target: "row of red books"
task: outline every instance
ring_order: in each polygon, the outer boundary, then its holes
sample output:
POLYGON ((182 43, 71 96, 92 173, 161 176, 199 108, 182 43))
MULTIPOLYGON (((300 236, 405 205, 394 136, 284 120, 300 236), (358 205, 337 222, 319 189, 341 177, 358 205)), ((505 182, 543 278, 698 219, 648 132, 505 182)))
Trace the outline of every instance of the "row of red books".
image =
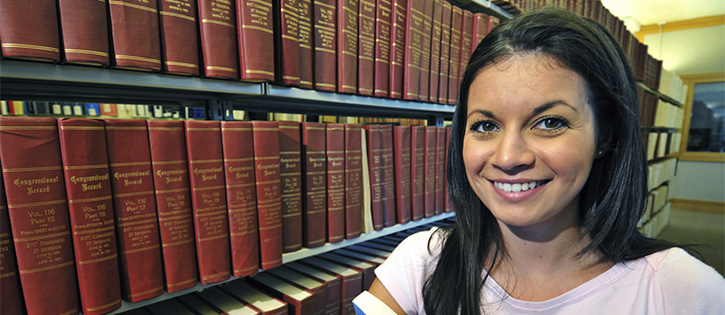
POLYGON ((281 265, 283 253, 361 236, 366 219, 376 230, 449 211, 445 183, 445 160, 449 127, 303 123, 287 121, 185 121, 23 117, 0 117, 0 159, 7 210, 2 212, 4 254, 15 254, 15 259, 3 255, 3 281, 17 281, 18 274, 24 298, 11 299, 13 285, 2 285, 3 301, 24 301, 28 314, 71 313, 79 311, 76 292, 80 292, 83 314, 102 314, 119 308, 122 300, 135 302, 202 284, 216 283, 234 277, 242 277, 281 265), (17 273, 11 267, 17 260, 17 273))
POLYGON ((498 18, 462 9, 443 0, 388 0, 366 1, 338 0, 247 0, 225 1, 216 0, 152 1, 114 0, 108 2, 91 0, 79 1, 62 0, 56 1, 31 0, 9 3, 0 8, 0 36, 3 57, 32 59, 103 66, 257 82, 270 82, 316 90, 448 104, 456 104, 459 77, 477 43, 498 23, 498 18))

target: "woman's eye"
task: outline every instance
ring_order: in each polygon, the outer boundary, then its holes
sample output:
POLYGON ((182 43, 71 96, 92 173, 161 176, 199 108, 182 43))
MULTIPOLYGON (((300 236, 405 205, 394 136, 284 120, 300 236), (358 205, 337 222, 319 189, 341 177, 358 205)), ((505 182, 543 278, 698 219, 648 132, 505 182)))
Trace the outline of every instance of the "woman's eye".
POLYGON ((534 129, 541 129, 550 131, 557 130, 563 128, 568 127, 568 124, 564 119, 556 117, 547 117, 549 118, 545 118, 540 121, 535 125, 534 129))
POLYGON ((485 133, 489 132, 496 131, 498 128, 495 123, 494 123, 490 121, 481 121, 475 123, 471 126, 471 130, 476 132, 485 133))

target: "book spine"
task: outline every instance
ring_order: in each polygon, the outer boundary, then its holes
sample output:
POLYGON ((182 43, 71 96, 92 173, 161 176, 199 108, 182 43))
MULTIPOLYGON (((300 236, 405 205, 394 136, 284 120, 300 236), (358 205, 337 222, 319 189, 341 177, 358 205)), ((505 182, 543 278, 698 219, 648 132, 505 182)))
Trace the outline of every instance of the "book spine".
POLYGON ((207 77, 237 79, 239 78, 239 65, 237 49, 237 39, 235 9, 235 2, 227 0, 198 0, 199 22, 199 31, 201 43, 201 50, 204 68, 204 75, 207 77))
POLYGON ((287 121, 279 121, 280 145, 280 176, 282 183, 281 189, 283 242, 283 252, 290 252, 298 250, 302 247, 302 193, 301 138, 300 122, 287 121))
POLYGON ((393 153, 393 136, 392 125, 381 125, 380 128, 381 143, 382 179, 382 197, 384 224, 385 227, 389 227, 395 225, 397 221, 396 217, 395 198, 395 175, 393 153))
POLYGON ((319 224, 326 221, 327 202, 326 147, 326 132, 324 123, 303 123, 302 128, 303 136, 303 185, 305 193, 305 197, 303 200, 303 246, 309 248, 318 247, 324 245, 326 237, 325 230, 319 227, 319 224))
POLYGON ((460 78, 463 74, 467 65, 472 51, 471 48, 473 40, 472 38, 473 20, 473 13, 467 10, 463 10, 463 18, 461 34, 460 53, 459 60, 458 81, 458 85, 460 85, 460 78))
POLYGON ((0 190, 0 195, 7 197, 2 214, 9 216, 8 229, 0 226, 0 234, 4 240, 12 235, 8 243, 0 243, 4 247, 11 248, 15 250, 0 251, 3 265, 0 289, 3 295, 2 302, 3 314, 7 308, 5 303, 14 303, 10 296, 4 294, 12 289, 12 282, 20 279, 22 292, 15 301, 19 303, 24 295, 28 314, 45 314, 54 312, 67 313, 78 313, 77 281, 74 260, 71 234, 56 120, 52 118, 0 117, 0 145, 14 148, 10 150, 0 150, 0 157, 4 190, 0 190), (5 269, 8 265, 16 263, 17 258, 17 270, 14 276, 11 269, 5 269))
POLYGON ((444 190, 444 182, 446 181, 445 174, 445 161, 447 148, 445 141, 446 131, 445 127, 437 127, 436 136, 436 145, 435 176, 435 200, 434 213, 437 215, 443 213, 445 209, 444 190))
POLYGON ((410 100, 419 100, 422 55, 424 22, 423 10, 424 12, 424 5, 423 1, 411 0, 407 2, 407 15, 405 23, 405 36, 403 78, 403 99, 410 100))
POLYGON ((433 28, 433 16, 434 0, 424 1, 423 20, 423 24, 424 26, 422 36, 421 57, 420 76, 419 99, 421 101, 427 102, 429 97, 431 62, 432 52, 431 47, 433 28))
POLYGON ((326 146, 327 168, 327 239, 330 243, 342 241, 345 236, 345 153, 345 133, 343 124, 329 123, 326 126, 326 146))
POLYGON ((463 32, 463 24, 464 20, 463 15, 463 10, 456 6, 452 6, 451 25, 450 56, 449 60, 448 83, 448 90, 447 105, 455 105, 457 102, 458 94, 459 72, 461 56, 460 49, 461 51, 461 47, 463 32))
POLYGON ((357 92, 359 94, 369 96, 373 95, 374 85, 375 51, 376 9, 375 4, 375 0, 359 0, 358 14, 358 35, 357 92))
POLYGON ((382 199, 383 193, 382 188, 382 160, 380 132, 380 125, 367 125, 363 127, 366 131, 367 141, 367 149, 369 170, 371 199, 371 207, 373 227, 376 231, 381 230, 384 226, 383 203, 382 199))
POLYGON ((298 0, 275 0, 273 9, 274 19, 274 42, 275 46, 274 50, 276 54, 274 58, 275 66, 275 83, 292 86, 300 86, 300 73, 301 69, 300 62, 300 40, 299 27, 300 21, 298 0))
POLYGON ((298 5, 299 21, 298 25, 300 58, 300 88, 311 89, 315 86, 313 84, 314 78, 314 57, 313 53, 314 39, 312 24, 313 9, 311 0, 298 0, 298 5))
POLYGON ((445 127, 445 159, 444 170, 445 174, 443 179, 444 185, 445 210, 444 212, 448 213, 453 212, 454 209, 452 201, 450 199, 450 195, 448 189, 448 183, 447 179, 448 169, 448 149, 450 146, 450 139, 451 127, 445 127))
POLYGON ((260 253, 261 269, 270 269, 282 265, 282 215, 281 194, 279 128, 277 121, 252 121, 254 137, 254 154, 257 200, 260 253))
POLYGON ((425 213, 425 184, 426 178, 425 174, 426 150, 426 126, 413 126, 411 130, 411 195, 412 193, 411 204, 412 220, 417 221, 423 218, 425 213))
POLYGON ((116 67, 128 68, 149 71, 161 71, 161 53, 159 33, 158 1, 150 1, 108 0, 114 52, 113 62, 116 67))
POLYGON ((58 122, 60 143, 70 215, 70 221, 73 233, 73 241, 80 294, 84 314, 103 314, 121 307, 121 294, 113 205, 104 125, 102 121, 82 118, 60 118, 58 122))
POLYGON ((436 144, 437 138, 437 127, 433 126, 427 126, 425 134, 425 167, 424 174, 425 172, 424 205, 424 214, 427 219, 435 215, 435 201, 436 193, 435 195, 436 183, 436 166, 437 148, 436 144))
POLYGON ((391 16, 390 49, 389 96, 390 98, 397 99, 402 99, 403 95, 403 78, 405 59, 406 33, 407 7, 407 0, 391 0, 391 16))
POLYGON ((19 58, 55 62, 60 61, 60 40, 58 28, 57 8, 56 1, 34 0, 26 1, 12 1, 4 2, 0 8, 0 19, 2 27, 0 27, 0 41, 3 57, 19 58))
POLYGON ((411 218, 411 174, 410 170, 411 164, 411 126, 394 126, 393 132, 394 148, 395 189, 396 197, 397 223, 402 224, 410 222, 411 218))
POLYGON ((362 129, 361 125, 355 124, 345 124, 345 168, 344 172, 345 176, 345 238, 350 239, 360 236, 362 232, 362 149, 362 129))
POLYGON ((171 293, 192 287, 198 282, 197 269, 197 260, 194 237, 194 223, 191 204, 190 185, 183 121, 148 120, 150 150, 154 177, 154 184, 162 250, 164 275, 166 291, 171 293))
POLYGON ((69 63, 89 64, 93 65, 106 66, 110 64, 106 8, 105 2, 90 0, 81 1, 63 0, 58 0, 58 8, 62 31, 63 50, 64 54, 64 60, 69 63))
POLYGON ((163 72, 178 74, 198 76, 200 74, 199 65, 197 2, 196 0, 159 0, 160 12, 160 35, 163 61, 162 68, 163 72))
POLYGON ((357 91, 357 80, 358 74, 357 70, 358 56, 358 0, 337 0, 337 24, 336 28, 337 32, 337 92, 342 93, 355 94, 357 91))
POLYGON ((488 24, 489 16, 480 12, 474 13, 472 31, 471 55, 478 45, 486 35, 488 31, 488 24))
POLYGON ((218 282, 228 279, 231 274, 229 228, 226 199, 226 195, 220 121, 204 121, 186 120, 185 129, 188 166, 190 174, 190 186, 192 198, 192 207, 194 219, 197 256, 200 282, 206 284, 218 282))
POLYGON ((248 140, 253 138, 251 123, 240 121, 221 121, 222 146, 224 159, 225 178, 231 251, 232 270, 234 277, 243 277, 256 273, 259 269, 259 251, 257 217, 257 201, 253 142, 248 140))
POLYGON ((129 120, 109 119, 105 121, 106 137, 110 167, 114 209, 118 242, 119 260, 121 271, 122 295, 125 301, 137 302, 163 294, 163 275, 161 259, 158 221, 157 221, 148 132, 146 120, 129 120))
POLYGON ((13 241, 10 224, 9 214, 5 197, 5 192, 2 180, 2 174, 0 171, 0 295, 3 299, 0 299, 0 308, 4 314, 15 315, 21 315, 24 311, 23 297, 21 291, 13 241))
POLYGON ((441 17, 441 29, 440 56, 439 77, 438 100, 438 104, 448 104, 448 74, 450 66, 450 56, 451 28, 452 7, 450 3, 444 0, 443 3, 441 17))
POLYGON ((336 0, 313 0, 313 18, 314 24, 313 28, 314 34, 314 89, 322 91, 335 92, 337 89, 336 81, 337 53, 338 42, 337 33, 337 9, 336 0))
POLYGON ((390 0, 376 0, 375 23, 375 32, 374 79, 374 96, 379 97, 389 97, 389 86, 390 64, 391 58, 390 54, 391 50, 391 18, 392 16, 390 0))
MULTIPOLYGON (((271 82, 275 80, 275 58, 274 48, 275 36, 273 31, 274 27, 273 6, 272 0, 236 0, 236 7, 237 27, 239 54, 240 76, 241 80, 260 82, 259 81, 271 82)), ((290 55, 284 58, 290 57, 289 63, 294 63, 294 51, 289 51, 290 55)), ((285 18, 297 12, 282 11, 285 18)), ((291 71, 299 72, 291 69, 288 69, 291 71)), ((284 36, 283 32, 280 36, 284 36)))
POLYGON ((441 25, 443 8, 442 0, 434 0, 433 6, 432 20, 433 26, 432 30, 430 51, 431 55, 430 62, 429 84, 428 97, 427 101, 433 103, 438 103, 440 72, 441 45, 442 27, 442 23, 441 25))

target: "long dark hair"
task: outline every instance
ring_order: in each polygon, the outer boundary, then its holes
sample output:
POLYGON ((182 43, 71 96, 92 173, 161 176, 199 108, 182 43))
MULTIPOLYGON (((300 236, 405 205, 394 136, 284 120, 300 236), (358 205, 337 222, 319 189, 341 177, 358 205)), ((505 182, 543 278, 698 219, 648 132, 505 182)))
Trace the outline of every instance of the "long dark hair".
POLYGON ((462 153, 463 140, 466 126, 467 100, 470 86, 479 71, 489 65, 518 54, 536 53, 552 57, 584 78, 588 86, 590 103, 594 111, 598 148, 605 149, 605 154, 594 161, 589 177, 580 194, 580 224, 591 241, 578 255, 597 249, 610 262, 620 262, 639 258, 675 245, 670 243, 648 238, 637 231, 637 224, 644 211, 647 200, 647 170, 640 130, 640 122, 635 80, 627 59, 616 41, 607 30, 595 22, 559 8, 542 8, 525 13, 500 25, 484 38, 474 51, 461 80, 458 104, 454 113, 450 144, 447 178, 450 196, 456 210, 457 221, 451 229, 442 231, 445 241, 435 270, 426 281, 423 292, 426 313, 432 314, 481 314, 481 291, 488 274, 481 280, 484 267, 490 272, 502 250, 502 237, 495 218, 473 191, 467 179, 462 153), (492 258, 489 266, 484 266, 487 256, 492 258))

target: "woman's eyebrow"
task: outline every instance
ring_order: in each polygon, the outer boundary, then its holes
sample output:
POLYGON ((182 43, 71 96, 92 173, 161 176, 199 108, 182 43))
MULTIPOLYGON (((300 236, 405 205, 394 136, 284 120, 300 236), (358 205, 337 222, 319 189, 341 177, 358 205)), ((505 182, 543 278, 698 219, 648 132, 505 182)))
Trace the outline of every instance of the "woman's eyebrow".
POLYGON ((470 118, 472 115, 477 114, 481 114, 489 118, 494 119, 495 119, 495 116, 491 111, 479 109, 473 111, 467 115, 467 118, 470 118))
POLYGON ((533 109, 532 111, 533 115, 537 115, 542 113, 552 108, 557 105, 563 105, 571 108, 576 112, 578 113, 577 109, 573 106, 569 105, 569 104, 562 100, 556 100, 544 104, 533 109))

